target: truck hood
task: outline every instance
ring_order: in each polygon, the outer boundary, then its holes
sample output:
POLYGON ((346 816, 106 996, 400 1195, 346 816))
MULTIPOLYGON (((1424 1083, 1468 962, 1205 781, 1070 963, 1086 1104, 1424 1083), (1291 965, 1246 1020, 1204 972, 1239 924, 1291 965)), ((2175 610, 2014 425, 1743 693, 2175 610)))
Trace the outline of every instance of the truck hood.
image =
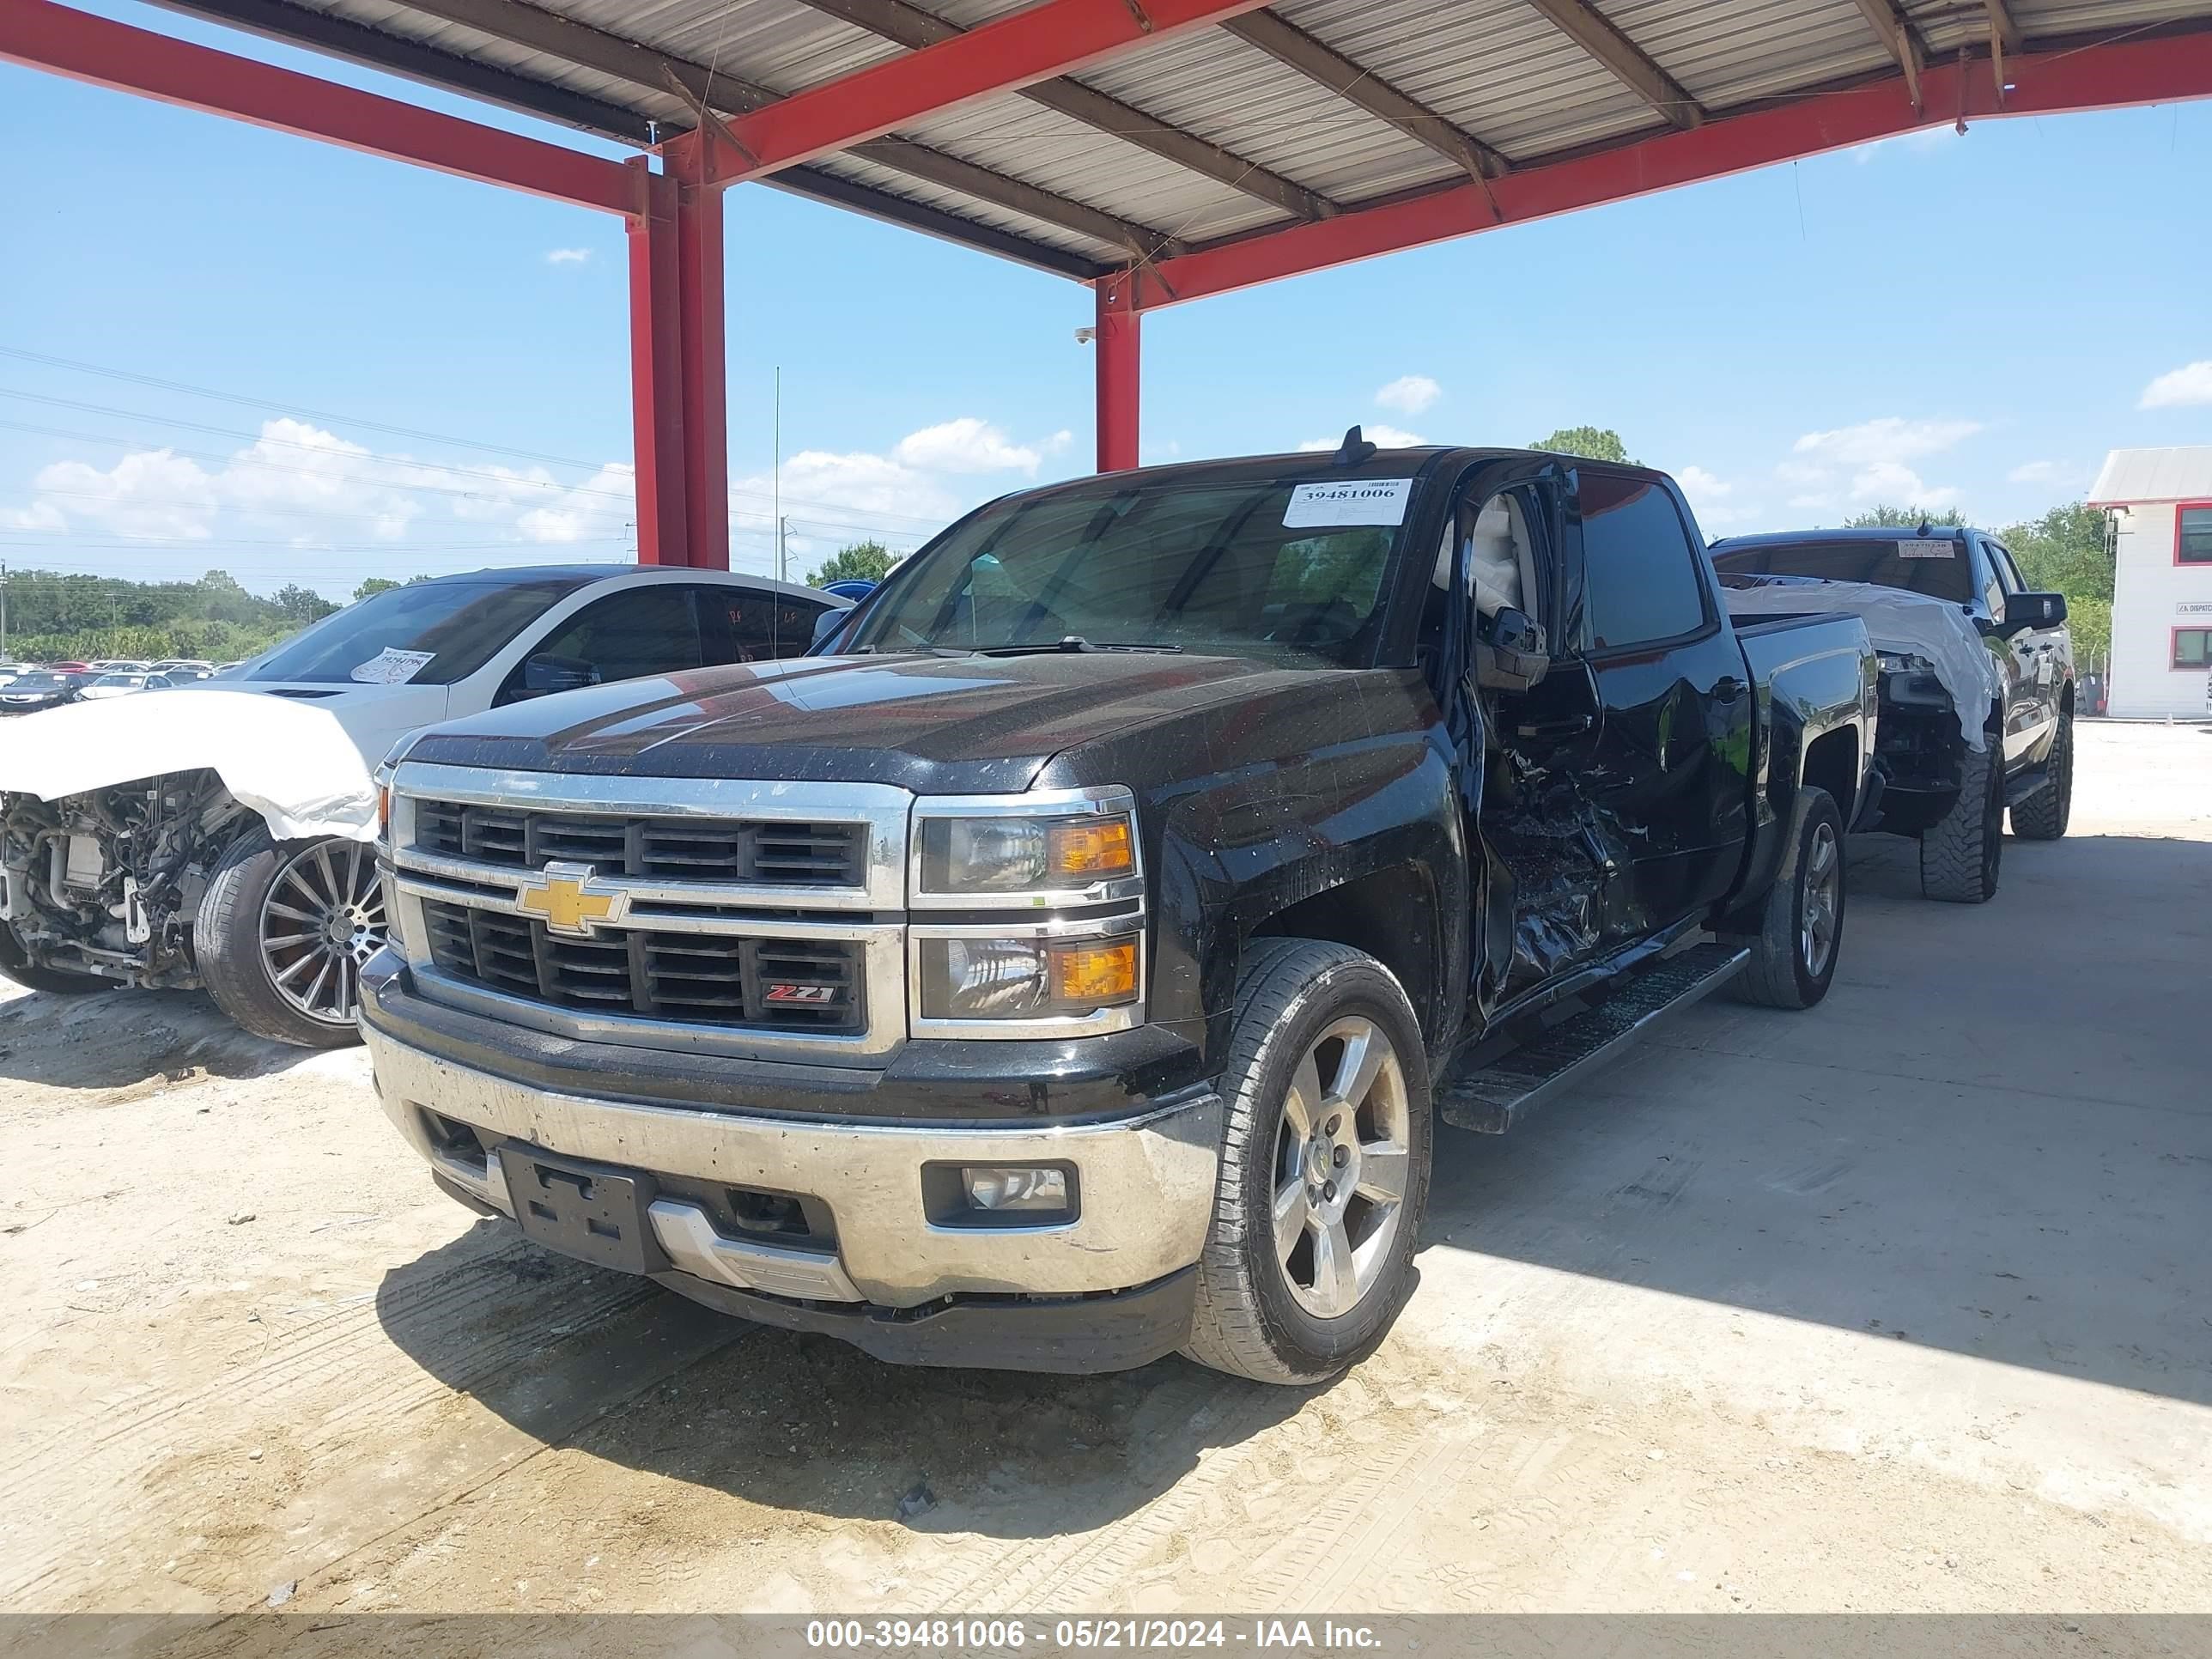
POLYGON ((435 728, 409 750, 410 760, 459 765, 608 775, 886 782, 921 793, 1016 793, 1029 787, 1047 761, 1061 750, 1240 693, 1251 680, 1284 671, 1245 659, 1100 652, 1000 658, 913 655, 813 658, 712 669, 579 690, 509 707, 435 728))
POLYGON ((204 769, 216 770, 234 799, 258 813, 280 841, 330 835, 371 841, 377 829, 372 770, 401 735, 443 717, 448 690, 442 686, 289 686, 221 682, 72 704, 10 720, 0 728, 0 791, 30 794, 49 800, 145 778, 204 769))

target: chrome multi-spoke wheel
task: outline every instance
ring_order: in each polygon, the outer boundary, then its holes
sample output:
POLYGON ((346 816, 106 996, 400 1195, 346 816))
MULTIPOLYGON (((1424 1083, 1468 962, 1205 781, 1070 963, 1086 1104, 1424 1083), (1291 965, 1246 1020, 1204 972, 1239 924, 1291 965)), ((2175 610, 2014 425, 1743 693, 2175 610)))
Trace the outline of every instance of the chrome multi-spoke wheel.
POLYGON ((1305 1385, 1336 1375, 1380 1341, 1414 1283, 1413 1259, 1427 1187, 1431 1121, 1430 1081, 1421 1028, 1398 975, 1373 957, 1338 943, 1291 939, 1252 940, 1238 980, 1236 1022, 1219 1090, 1224 1116, 1214 1210, 1200 1264, 1187 1354, 1206 1364, 1258 1381, 1305 1385))
POLYGON ((1814 825, 1806 855, 1807 866, 1800 931, 1802 961, 1808 974, 1816 979, 1825 972, 1835 943, 1840 901, 1842 866, 1838 836, 1831 823, 1821 822, 1814 825))
POLYGON ((1409 1160, 1407 1088, 1403 1069, 1389 1038, 1371 1019, 1348 1014, 1326 1026, 1291 1074, 1277 1139, 1273 1213, 1274 1249, 1293 1300, 1316 1318, 1334 1319, 1351 1312, 1382 1278, 1403 1218, 1409 1160))
POLYGON ((291 1008, 313 1020, 336 1026, 350 1026, 358 1011, 360 968, 386 943, 386 919, 373 852, 359 842, 321 841, 299 850, 279 867, 261 906, 258 937, 261 960, 273 989, 291 1008))

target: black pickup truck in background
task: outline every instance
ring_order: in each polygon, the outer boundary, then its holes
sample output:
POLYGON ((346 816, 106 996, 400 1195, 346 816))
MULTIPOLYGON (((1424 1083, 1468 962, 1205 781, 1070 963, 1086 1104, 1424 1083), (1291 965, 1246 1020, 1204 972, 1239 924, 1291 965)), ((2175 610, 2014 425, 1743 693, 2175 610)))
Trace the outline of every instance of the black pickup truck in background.
POLYGON ((1501 1131, 1668 1010, 1726 985, 1754 1002, 1803 1009, 1826 994, 1842 941, 1844 828, 1869 809, 1877 664, 1861 623, 1834 616, 1732 625, 1688 507, 1665 475, 1534 452, 1462 448, 1376 451, 1354 431, 1340 451, 1127 471, 1030 490, 977 508, 897 568, 816 656, 585 690, 432 729, 387 765, 392 945, 366 972, 363 1021, 385 1108, 449 1194, 560 1251, 654 1279, 732 1314, 839 1336, 902 1362, 1070 1370, 1122 1369, 1180 1348, 1211 1366, 1279 1383, 1331 1376, 1379 1339, 1410 1286, 1435 1120, 1501 1131))
MULTIPOLYGON (((1954 696, 1923 657, 1883 650, 1877 768, 1884 783, 1878 816, 1867 827, 1919 840, 1923 891, 1929 897, 1955 902, 1984 903, 1997 890, 2007 810, 2014 834, 2026 840, 2058 840, 2069 826, 2073 772, 2075 675, 2063 594, 2028 589, 2008 550, 1984 531, 1923 525, 1917 529, 1876 528, 1778 533, 1726 538, 1711 548, 1723 579, 1785 577, 1895 588, 1957 607, 1989 652, 1995 690, 1979 720, 1984 740, 1978 750, 1962 739, 1954 696)), ((1815 592, 1808 593, 1806 611, 1825 610, 1815 592)))

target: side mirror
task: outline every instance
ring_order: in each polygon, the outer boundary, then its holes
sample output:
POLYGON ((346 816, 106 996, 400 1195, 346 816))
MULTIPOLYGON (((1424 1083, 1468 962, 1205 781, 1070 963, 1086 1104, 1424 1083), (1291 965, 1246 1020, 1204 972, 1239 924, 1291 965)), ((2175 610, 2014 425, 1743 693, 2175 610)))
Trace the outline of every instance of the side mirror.
POLYGON ((602 677, 595 665, 586 660, 548 653, 530 656, 522 665, 518 696, 526 698, 575 690, 599 684, 602 677))
POLYGON ((817 615, 813 628, 811 646, 817 647, 838 632, 850 617, 852 611, 848 609, 825 609, 817 615))
POLYGON ((2066 622, 2069 610, 2063 594, 2054 592, 2025 592, 2008 596, 2005 604, 2006 616, 2002 632, 2008 637, 2022 631, 2056 627, 2066 622))
POLYGON ((1477 622, 1474 653, 1477 684, 1486 689, 1510 692, 1525 692, 1541 682, 1551 666, 1544 631, 1541 625, 1519 609, 1506 607, 1477 622))

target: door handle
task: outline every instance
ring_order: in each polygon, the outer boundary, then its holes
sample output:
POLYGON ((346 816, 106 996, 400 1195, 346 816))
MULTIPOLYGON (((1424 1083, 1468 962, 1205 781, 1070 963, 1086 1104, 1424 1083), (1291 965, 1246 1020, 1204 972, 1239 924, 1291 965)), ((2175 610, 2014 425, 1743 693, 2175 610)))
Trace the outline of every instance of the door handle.
POLYGON ((1576 736, 1591 730, 1595 722, 1594 716, 1585 714, 1578 716, 1555 720, 1522 724, 1517 728, 1518 735, 1524 738, 1551 739, 1576 736))

